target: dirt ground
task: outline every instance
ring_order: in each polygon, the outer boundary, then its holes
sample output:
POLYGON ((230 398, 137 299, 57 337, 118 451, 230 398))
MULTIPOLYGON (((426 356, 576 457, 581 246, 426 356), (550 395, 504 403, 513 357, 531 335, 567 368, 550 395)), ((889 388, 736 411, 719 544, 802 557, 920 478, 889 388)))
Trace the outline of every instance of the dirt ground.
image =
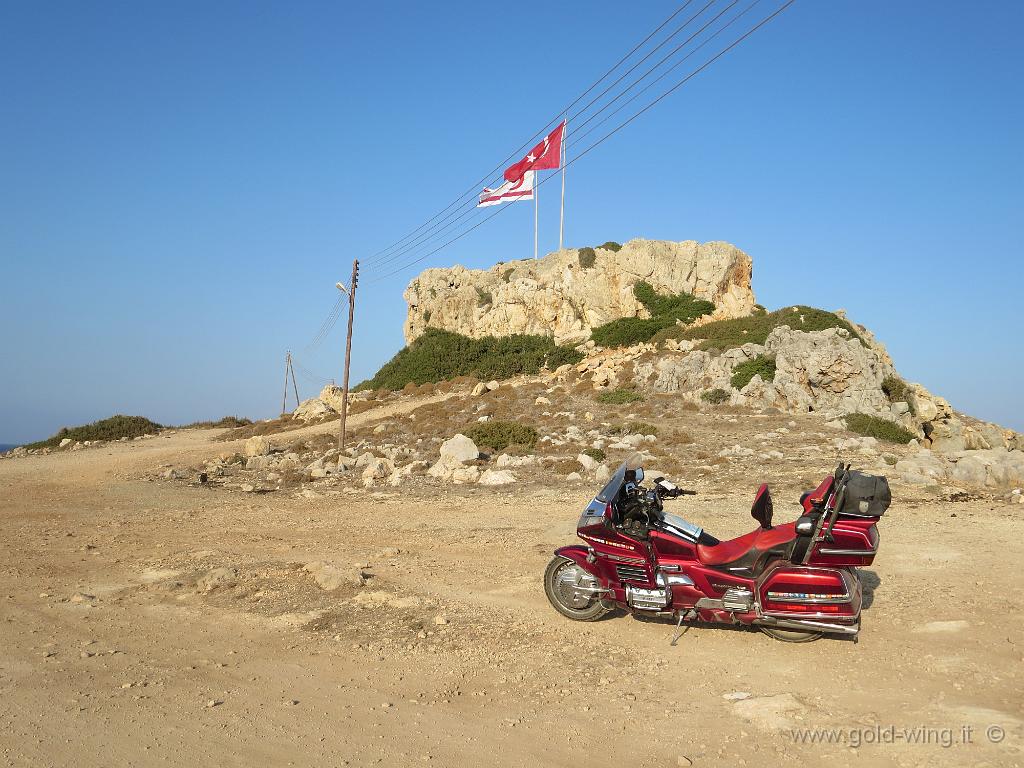
MULTIPOLYGON (((809 644, 784 644, 754 631, 696 626, 671 648, 672 624, 618 615, 593 624, 572 623, 555 613, 544 596, 541 576, 554 548, 574 542, 575 518, 596 490, 584 484, 528 483, 498 488, 350 490, 308 498, 286 493, 244 494, 151 479, 166 464, 193 464, 225 450, 214 431, 182 431, 166 437, 0 463, 0 766, 294 765, 599 766, 749 765, 1016 766, 1024 764, 1024 645, 1021 507, 994 500, 950 502, 895 492, 893 506, 880 525, 882 544, 874 565, 862 572, 867 599, 860 640, 825 639, 809 644), (327 560, 369 575, 368 584, 324 591, 303 565, 327 560)), ((700 486, 701 495, 674 503, 676 511, 723 539, 750 530, 749 507, 758 475, 700 486)), ((795 483, 776 491, 776 519, 795 518, 795 483)), ((395 415, 394 408, 354 416, 354 427, 395 415)), ((819 477, 831 468, 832 456, 822 459, 819 477)))

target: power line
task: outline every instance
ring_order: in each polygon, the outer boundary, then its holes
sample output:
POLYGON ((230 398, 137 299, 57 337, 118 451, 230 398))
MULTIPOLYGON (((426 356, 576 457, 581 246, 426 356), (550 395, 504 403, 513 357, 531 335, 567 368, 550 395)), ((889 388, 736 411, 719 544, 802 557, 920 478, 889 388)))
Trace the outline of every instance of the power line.
POLYGON ((345 296, 343 295, 337 299, 332 308, 311 341, 301 350, 305 352, 311 351, 319 345, 327 336, 333 328, 337 321, 345 301, 345 296))
MULTIPOLYGON (((565 163, 565 168, 576 162, 641 116, 733 49, 793 4, 796 0, 788 0, 784 4, 690 73, 685 77, 622 123, 565 163)), ((375 282, 388 278, 427 258, 462 238, 502 212, 510 206, 505 205, 500 207, 494 212, 456 236, 425 254, 400 266, 393 270, 370 281, 375 282)), ((549 176, 535 183, 538 187, 553 177, 549 176)))
POLYGON ((302 365, 293 355, 292 357, 292 364, 293 370, 297 371, 304 379, 319 386, 323 383, 333 381, 333 377, 324 377, 302 365))
MULTIPOLYGON (((660 81, 702 48, 713 40, 722 32, 742 17, 762 1, 754 0, 751 3, 693 49, 647 85, 628 99, 582 134, 576 137, 576 130, 570 135, 575 137, 578 142, 594 131, 660 81)), ((614 103, 614 100, 608 104, 614 103)))
MULTIPOLYGON (((569 137, 575 136, 581 129, 607 109, 630 90, 649 76, 663 64, 707 29, 738 3, 739 0, 732 1, 694 33, 670 52, 642 75, 616 95, 599 110, 578 124, 574 122, 574 129, 570 132, 569 137)), ((680 60, 679 64, 702 47, 704 42, 680 60)))
POLYGON ((367 261, 369 263, 414 236, 454 207, 468 195, 477 193, 482 185, 484 185, 524 150, 530 147, 535 140, 544 134, 547 128, 557 121, 584 98, 623 63, 648 42, 694 1, 687 0, 653 31, 625 55, 565 108, 561 110, 536 133, 500 164, 434 216, 399 240, 371 256, 367 261))
MULTIPOLYGON (((564 139, 570 139, 577 135, 581 128, 605 111, 620 98, 644 80, 724 15, 730 9, 736 5, 739 0, 734 0, 646 72, 631 83, 580 124, 575 124, 576 119, 585 112, 652 55, 708 9, 716 0, 710 0, 698 12, 694 14, 637 62, 593 100, 568 118, 573 127, 564 139)), ((390 254, 379 258, 373 266, 377 269, 407 256, 431 242, 437 240, 461 221, 472 214, 476 207, 474 198, 465 202, 432 226, 414 241, 407 244, 390 254), (458 214, 459 207, 465 209, 458 214)), ((667 70, 673 70, 736 20, 738 15, 667 70)), ((639 48, 638 46, 608 72, 613 71, 624 60, 639 48)), ((675 12, 684 10, 688 3, 675 12)), ((583 99, 581 95, 573 104, 583 99)), ((593 128, 582 135, 589 135, 593 128)), ((636 97, 629 99, 626 103, 632 102, 636 97)), ((656 31, 643 42, 652 38, 656 31)), ((615 110, 612 114, 619 112, 621 107, 615 110)), ((603 124, 607 117, 597 124, 603 124)), ((663 78, 663 73, 655 82, 663 78)), ((664 27, 668 20, 658 28, 664 27)), ((593 90, 596 84, 587 91, 593 90)))

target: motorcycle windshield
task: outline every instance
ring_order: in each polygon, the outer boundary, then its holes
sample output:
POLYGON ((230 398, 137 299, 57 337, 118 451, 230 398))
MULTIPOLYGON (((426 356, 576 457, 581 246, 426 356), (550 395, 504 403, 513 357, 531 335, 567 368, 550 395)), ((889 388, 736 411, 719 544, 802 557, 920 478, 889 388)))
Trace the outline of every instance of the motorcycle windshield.
POLYGON ((625 475, 628 470, 642 469, 642 456, 638 453, 634 453, 625 460, 613 474, 607 484, 600 492, 596 498, 600 501, 606 503, 610 502, 614 500, 625 481, 625 475))

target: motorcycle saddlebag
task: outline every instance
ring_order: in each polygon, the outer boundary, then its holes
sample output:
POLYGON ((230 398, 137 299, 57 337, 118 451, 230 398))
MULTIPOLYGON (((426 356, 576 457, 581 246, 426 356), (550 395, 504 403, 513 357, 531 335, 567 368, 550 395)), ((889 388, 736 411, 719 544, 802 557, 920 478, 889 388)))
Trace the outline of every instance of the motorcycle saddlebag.
POLYGON ((891 493, 887 479, 883 476, 878 476, 856 471, 850 471, 847 477, 846 488, 839 511, 840 515, 860 517, 881 517, 891 504, 891 493))

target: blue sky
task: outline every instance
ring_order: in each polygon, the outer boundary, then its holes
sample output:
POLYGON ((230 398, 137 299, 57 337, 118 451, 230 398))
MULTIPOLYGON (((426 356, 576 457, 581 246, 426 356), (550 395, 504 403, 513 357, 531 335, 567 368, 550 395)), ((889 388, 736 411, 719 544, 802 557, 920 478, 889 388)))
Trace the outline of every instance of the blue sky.
MULTIPOLYGON (((266 418, 280 407, 284 352, 293 349, 300 363, 300 395, 312 397, 324 377, 340 377, 343 322, 317 348, 305 349, 330 309, 355 257, 367 258, 420 224, 496 166, 677 7, 674 2, 541 3, 5 3, 0 6, 0 295, 5 329, 0 368, 0 442, 27 441, 120 411, 174 424, 232 413, 266 418)), ((730 241, 753 256, 756 296, 771 309, 796 302, 846 310, 883 340, 905 377, 923 383, 964 411, 1023 430, 1021 312, 1024 159, 1021 146, 1024 4, 799 0, 780 17, 571 168, 568 177, 567 246, 638 237, 730 241)), ((458 242, 401 274, 374 282, 384 271, 367 266, 357 306, 353 380, 368 377, 402 345, 403 288, 421 267, 459 263, 476 268, 532 254, 532 206, 518 203, 458 242)), ((541 250, 557 247, 557 196, 554 182, 541 187, 541 250)), ((766 15, 780 0, 763 0, 749 18, 766 15)))

